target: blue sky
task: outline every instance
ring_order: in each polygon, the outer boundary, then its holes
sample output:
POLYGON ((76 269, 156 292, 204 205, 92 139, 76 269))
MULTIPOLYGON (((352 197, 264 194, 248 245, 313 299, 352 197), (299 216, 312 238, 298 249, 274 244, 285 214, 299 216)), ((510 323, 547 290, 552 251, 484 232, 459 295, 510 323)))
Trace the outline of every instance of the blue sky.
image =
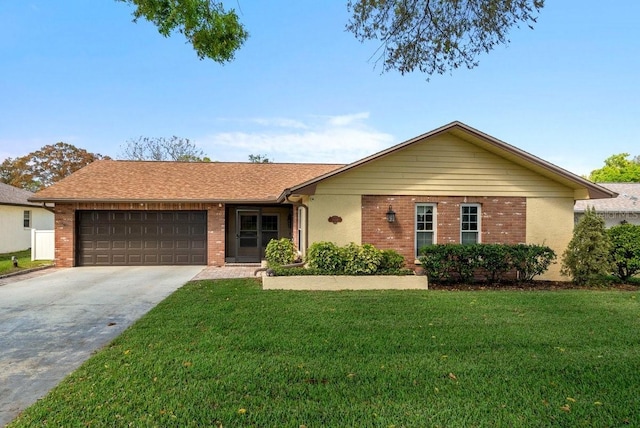
POLYGON ((246 161, 249 154, 264 154, 278 162, 350 162, 448 123, 456 119, 573 172, 583 175, 600 166, 609 155, 625 152, 640 156, 640 24, 640 2, 634 0, 602 1, 547 1, 534 30, 516 29, 510 34, 511 43, 481 57, 479 67, 430 78, 418 73, 402 76, 394 71, 383 74, 371 59, 378 45, 371 43, 361 44, 343 28, 348 19, 345 0, 253 1, 241 0, 227 3, 237 8, 251 36, 232 62, 224 65, 200 59, 179 33, 166 39, 148 22, 132 23, 131 6, 112 0, 0 1, 0 159, 24 155, 47 144, 63 141, 92 152, 117 157, 125 141, 141 137, 187 137, 215 161, 246 161))

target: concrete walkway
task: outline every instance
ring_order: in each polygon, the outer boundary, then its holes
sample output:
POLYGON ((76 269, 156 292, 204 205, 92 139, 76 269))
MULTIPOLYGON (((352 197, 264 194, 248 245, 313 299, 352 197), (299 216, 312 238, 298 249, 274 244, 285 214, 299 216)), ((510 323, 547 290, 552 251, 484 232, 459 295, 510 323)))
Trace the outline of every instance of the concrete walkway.
POLYGON ((124 330, 161 301, 203 270, 203 266, 156 266, 152 267, 94 267, 51 269, 3 279, 0 289, 0 427, 4 426, 16 417, 20 412, 43 396, 99 349, 108 344, 124 330))

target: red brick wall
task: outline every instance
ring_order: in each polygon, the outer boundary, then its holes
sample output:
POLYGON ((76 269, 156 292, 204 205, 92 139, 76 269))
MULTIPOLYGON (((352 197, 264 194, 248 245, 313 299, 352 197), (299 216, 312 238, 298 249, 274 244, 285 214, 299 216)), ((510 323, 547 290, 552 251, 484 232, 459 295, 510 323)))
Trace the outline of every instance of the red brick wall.
POLYGON ((224 266, 225 250, 224 240, 225 232, 225 211, 224 204, 178 203, 149 203, 145 204, 135 203, 77 203, 73 204, 55 204, 55 264, 59 267, 72 267, 76 265, 75 260, 75 211, 80 210, 206 210, 208 214, 208 266, 224 266))
POLYGON ((388 196, 362 195, 362 242, 372 244, 381 249, 395 249, 405 257, 408 265, 412 268, 415 257, 415 205, 419 203, 432 203, 436 205, 436 243, 460 243, 460 204, 469 203, 481 204, 481 243, 506 243, 513 244, 526 242, 526 197, 465 197, 451 196, 447 197, 437 196, 430 197, 408 196, 388 196), (390 204, 396 213, 396 222, 387 223, 386 214, 390 204))

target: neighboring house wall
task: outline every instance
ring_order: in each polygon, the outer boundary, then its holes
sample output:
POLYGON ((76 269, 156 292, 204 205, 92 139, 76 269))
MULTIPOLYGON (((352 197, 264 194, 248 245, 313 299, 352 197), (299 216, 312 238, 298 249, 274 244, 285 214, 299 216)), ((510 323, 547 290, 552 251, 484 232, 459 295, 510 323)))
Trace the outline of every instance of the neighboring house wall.
POLYGON ((25 250, 31 247, 31 228, 43 230, 53 230, 54 217, 53 213, 45 209, 33 206, 22 206, 0 205, 0 233, 1 237, 0 242, 0 253, 25 250), (30 211, 31 223, 31 227, 24 228, 24 211, 30 211))
POLYGON ((207 251, 208 265, 223 266, 225 253, 225 211, 224 204, 180 203, 150 203, 146 204, 128 203, 81 203, 67 204, 57 203, 55 207, 55 261, 57 267, 72 267, 76 265, 74 235, 77 210, 125 210, 129 211, 136 210, 207 210, 207 238, 208 246, 207 251))
POLYGON ((631 224, 640 225, 640 183, 598 183, 598 184, 619 194, 616 198, 587 200, 577 201, 574 208, 575 212, 575 216, 574 220, 577 224, 587 208, 594 208, 597 215, 603 219, 607 228, 626 222, 631 224))
MULTIPOLYGON (((481 243, 524 243, 548 245, 560 257, 569 242, 572 228, 574 190, 451 134, 444 134, 398 151, 379 159, 318 183, 314 195, 309 198, 310 220, 310 243, 322 240, 345 244, 350 242, 371 243, 381 248, 393 248, 401 252, 411 266, 415 259, 416 203, 434 203, 437 207, 436 243, 460 242, 460 203, 478 203, 481 207, 481 243), (396 213, 396 223, 388 224, 385 215, 390 204, 396 213), (327 218, 334 215, 341 217, 343 221, 334 225, 327 218)), ((557 266, 553 266, 542 279, 562 280, 557 266)))

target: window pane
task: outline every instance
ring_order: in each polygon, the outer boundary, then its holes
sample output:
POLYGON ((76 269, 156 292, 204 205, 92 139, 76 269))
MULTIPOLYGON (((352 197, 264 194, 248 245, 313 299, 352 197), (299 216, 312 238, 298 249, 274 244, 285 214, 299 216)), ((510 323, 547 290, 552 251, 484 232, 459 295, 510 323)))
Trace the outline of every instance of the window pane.
POLYGON ((417 235, 416 240, 417 238, 417 244, 416 255, 419 255, 419 252, 422 247, 433 244, 433 232, 418 232, 417 235))
POLYGON ((462 237, 462 244, 473 244, 478 242, 477 237, 478 236, 477 232, 462 232, 461 239, 462 237))
POLYGON ((23 213, 23 227, 27 228, 31 227, 31 220, 30 222, 31 215, 31 211, 25 210, 23 213))
POLYGON ((265 247, 268 245, 269 241, 273 240, 271 239, 277 240, 278 238, 278 233, 276 232, 263 232, 262 235, 262 246, 265 247))
POLYGON ((261 221, 262 231, 278 231, 278 216, 276 215, 263 215, 261 221))

